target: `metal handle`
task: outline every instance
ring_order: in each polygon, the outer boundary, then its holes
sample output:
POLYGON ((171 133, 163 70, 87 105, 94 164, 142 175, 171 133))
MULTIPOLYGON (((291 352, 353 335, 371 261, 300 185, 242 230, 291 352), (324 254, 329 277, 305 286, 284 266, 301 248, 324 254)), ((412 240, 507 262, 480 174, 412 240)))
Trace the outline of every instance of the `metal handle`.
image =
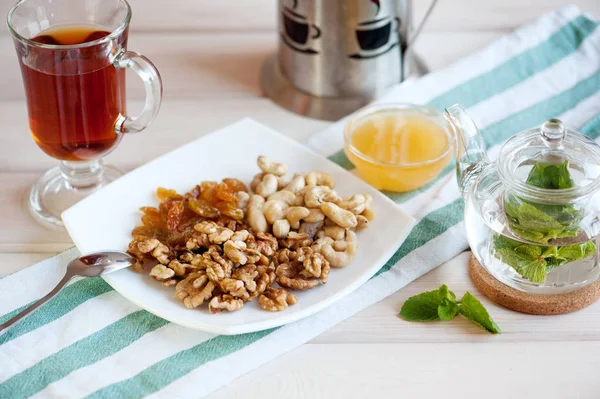
POLYGON ((424 25, 428 19, 433 9, 437 2, 437 0, 432 0, 425 14, 420 23, 414 31, 414 33, 407 32, 406 35, 411 37, 401 37, 402 41, 402 51, 404 52, 413 45, 420 33, 424 25))
POLYGON ((70 281, 74 274, 67 272, 57 285, 53 290, 26 309, 4 323, 0 325, 0 334, 5 330, 11 326, 27 316, 38 308, 52 298, 70 281))

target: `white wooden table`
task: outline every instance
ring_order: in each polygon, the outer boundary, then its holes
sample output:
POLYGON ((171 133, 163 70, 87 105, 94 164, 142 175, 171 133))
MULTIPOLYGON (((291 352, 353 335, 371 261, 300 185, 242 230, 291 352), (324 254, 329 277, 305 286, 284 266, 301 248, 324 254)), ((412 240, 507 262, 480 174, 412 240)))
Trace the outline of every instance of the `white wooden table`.
MULTIPOLYGON (((350 318, 307 344, 276 359, 212 394, 209 398, 290 398, 435 397, 487 397, 600 398, 600 302, 574 314, 548 317, 522 315, 496 306, 478 293, 468 278, 466 263, 469 254, 465 253, 426 275, 390 297, 350 318), (406 298, 422 291, 435 289, 445 283, 459 295, 468 290, 481 297, 504 333, 493 337, 460 318, 450 322, 424 324, 403 322, 395 316, 406 298)), ((305 139, 329 123, 299 117, 279 108, 261 95, 257 80, 261 64, 276 48, 275 0, 131 0, 134 13, 129 47, 150 57, 161 71, 165 86, 163 107, 154 125, 145 133, 127 138, 106 161, 128 170, 193 139, 248 115, 298 140, 305 139)), ((0 276, 11 273, 72 245, 68 235, 41 229, 28 215, 23 202, 28 189, 43 171, 55 165, 56 161, 44 155, 29 137, 24 97, 19 70, 9 34, 3 23, 0 29, 0 118, 2 122, 0 154, 0 276)), ((559 0, 441 0, 417 44, 417 51, 432 69, 437 69, 484 45, 541 13, 564 4, 559 0)), ((143 95, 141 86, 133 76, 128 81, 130 98, 139 106, 143 95)), ((600 0, 577 0, 576 4, 596 17, 600 17, 600 0)), ((424 11, 427 1, 416 1, 417 19, 424 11)), ((6 13, 12 1, 0 0, 2 15, 6 13)))

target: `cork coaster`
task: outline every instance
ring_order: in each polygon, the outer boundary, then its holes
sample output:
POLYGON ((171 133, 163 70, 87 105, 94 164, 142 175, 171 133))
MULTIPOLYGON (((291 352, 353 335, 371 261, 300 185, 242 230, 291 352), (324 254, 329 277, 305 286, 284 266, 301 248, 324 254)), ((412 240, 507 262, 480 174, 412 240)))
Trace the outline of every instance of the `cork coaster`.
POLYGON ((563 314, 573 312, 583 308, 593 303, 600 298, 600 280, 590 284, 577 291, 565 294, 549 295, 540 295, 527 293, 517 290, 506 285, 497 280, 485 269, 475 257, 472 253, 469 262, 469 273, 472 280, 476 287, 488 297, 495 302, 507 308, 524 313, 540 315, 552 315, 563 314))

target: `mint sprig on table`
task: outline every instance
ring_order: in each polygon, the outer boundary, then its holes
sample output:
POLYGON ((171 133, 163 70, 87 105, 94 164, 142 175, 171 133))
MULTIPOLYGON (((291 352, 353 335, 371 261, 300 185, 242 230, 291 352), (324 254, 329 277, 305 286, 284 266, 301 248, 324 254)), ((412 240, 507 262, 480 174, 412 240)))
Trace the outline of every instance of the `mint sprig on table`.
POLYGON ((399 314, 402 318, 408 321, 420 321, 451 320, 459 313, 469 320, 492 333, 500 333, 501 331, 480 301, 467 291, 460 300, 456 300, 456 296, 446 285, 442 285, 438 290, 424 292, 418 295, 408 298, 403 305, 399 314))
MULTIPOLYGON (((596 245, 591 241, 580 244, 566 245, 561 246, 551 245, 552 240, 578 237, 580 233, 579 223, 583 215, 583 210, 569 204, 544 204, 528 202, 517 196, 511 194, 504 203, 504 208, 508 223, 512 232, 525 240, 546 245, 538 245, 523 243, 496 233, 494 237, 494 256, 515 269, 521 276, 535 283, 543 283, 548 272, 559 266, 593 255, 596 250, 596 245)), ((526 184, 545 189, 565 189, 572 188, 574 184, 569 171, 569 161, 556 164, 538 162, 533 166, 526 180, 526 184)))

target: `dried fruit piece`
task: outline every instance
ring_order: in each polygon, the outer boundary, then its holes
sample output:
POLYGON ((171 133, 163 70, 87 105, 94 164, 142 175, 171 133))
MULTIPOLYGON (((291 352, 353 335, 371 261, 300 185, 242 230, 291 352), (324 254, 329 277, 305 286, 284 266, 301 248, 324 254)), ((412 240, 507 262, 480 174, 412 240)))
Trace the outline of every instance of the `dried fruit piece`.
POLYGON ((185 197, 190 198, 199 198, 202 190, 200 185, 196 185, 194 188, 185 194, 185 197))
POLYGON ((200 198, 210 204, 215 203, 217 200, 216 194, 216 190, 218 183, 213 181, 206 181, 201 183, 201 191, 200 198))
POLYGON ((182 196, 178 194, 175 190, 171 189, 166 189, 160 186, 157 190, 157 195, 160 201, 163 201, 167 199, 174 199, 179 200, 183 198, 182 196))
POLYGON ((176 230, 179 224, 182 219, 183 215, 185 209, 183 201, 173 201, 171 205, 168 210, 166 223, 168 231, 172 231, 176 230))
POLYGON ((188 205, 191 210, 200 216, 205 217, 211 219, 217 219, 220 214, 219 210, 213 206, 199 199, 190 198, 188 201, 188 205))
POLYGON ((165 228, 165 222, 162 218, 161 214, 158 208, 152 207, 143 207, 139 209, 143 213, 142 218, 142 222, 144 226, 153 227, 158 227, 165 228))
POLYGON ((235 203, 228 202, 224 201, 220 201, 215 204, 215 207, 219 210, 221 214, 232 218, 236 220, 242 220, 244 217, 244 211, 236 206, 235 203))
POLYGON ((155 238, 161 241, 167 240, 168 236, 168 231, 164 228, 153 227, 143 226, 136 226, 132 231, 132 236, 135 238, 155 238))
POLYGON ((232 191, 237 193, 238 191, 248 192, 248 188, 246 186, 241 180, 233 178, 225 178, 224 180, 223 178, 223 183, 227 185, 231 190, 232 191))

